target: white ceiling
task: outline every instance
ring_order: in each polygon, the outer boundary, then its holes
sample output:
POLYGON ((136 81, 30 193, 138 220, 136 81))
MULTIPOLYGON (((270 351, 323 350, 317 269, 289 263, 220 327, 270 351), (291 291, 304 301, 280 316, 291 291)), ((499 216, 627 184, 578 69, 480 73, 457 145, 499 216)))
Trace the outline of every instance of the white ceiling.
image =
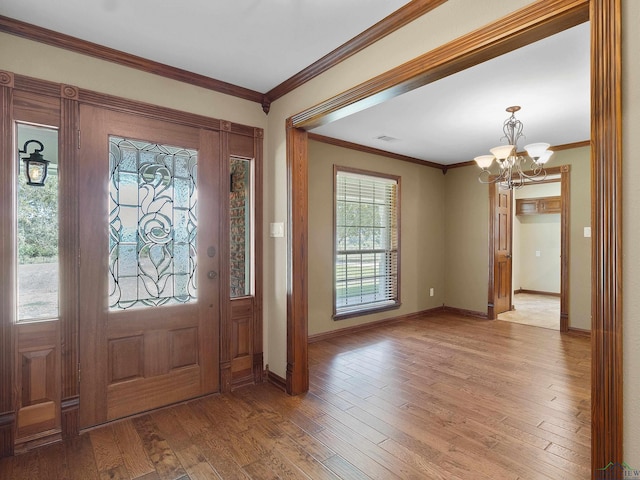
MULTIPOLYGON (((409 2, 405 0, 162 0, 56 0, 0 0, 0 14, 175 67, 264 93, 273 88, 409 2)), ((315 129, 315 133, 446 165, 471 160, 501 142, 503 121, 507 118, 506 107, 519 104, 523 109, 516 115, 524 124, 525 144, 542 141, 557 145, 589 140, 589 26, 583 24, 343 119, 315 129), (391 141, 378 140, 380 136, 393 137, 391 141)))
POLYGON ((505 111, 508 106, 517 105, 523 107, 515 116, 523 122, 525 139, 519 143, 520 148, 529 143, 542 142, 558 145, 590 140, 590 110, 589 25, 586 23, 506 54, 345 118, 314 129, 315 133, 446 165, 472 160, 475 156, 489 154, 489 149, 503 143, 502 124, 510 114, 505 111), (379 140, 381 136, 395 138, 389 141, 379 140))
POLYGON ((57 0, 0 0, 0 14, 12 18, 172 66, 264 93, 270 90, 409 2, 404 0, 57 0))

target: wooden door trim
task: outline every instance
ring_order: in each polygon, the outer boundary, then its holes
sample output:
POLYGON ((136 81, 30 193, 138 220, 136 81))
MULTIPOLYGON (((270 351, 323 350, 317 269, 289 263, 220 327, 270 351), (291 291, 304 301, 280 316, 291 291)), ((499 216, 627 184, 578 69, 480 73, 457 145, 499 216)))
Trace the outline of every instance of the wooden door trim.
POLYGON ((310 129, 339 119, 478 64, 495 57, 585 22, 589 19, 588 0, 541 0, 507 15, 501 19, 460 37, 399 66, 301 112, 291 116, 292 125, 297 128, 310 129))
MULTIPOLYGON (((13 337, 13 314, 15 306, 14 294, 15 282, 13 273, 14 265, 13 255, 9 246, 3 245, 0 257, 0 283, 2 287, 0 291, 0 457, 12 455, 14 450, 15 419, 16 421, 13 386, 14 358, 13 337)), ((13 93, 14 75, 7 72, 0 72, 0 133, 3 141, 0 141, 0 159, 12 159, 14 155, 11 139, 13 135, 13 93)), ((3 181, 15 177, 15 162, 7 161, 0 161, 0 196, 0 205, 13 205, 15 196, 15 182, 3 181)), ((0 215, 0 231, 3 238, 15 238, 15 228, 11 215, 0 215)))
MULTIPOLYGON (((557 167, 546 168, 547 175, 560 175, 559 179, 546 182, 559 182, 561 186, 561 255, 560 284, 561 288, 560 297, 560 331, 565 333, 569 331, 569 290, 570 286, 569 277, 570 253, 569 229, 570 223, 570 164, 557 167)), ((494 320, 497 316, 494 311, 495 291, 494 252, 496 239, 494 234, 496 201, 495 194, 495 188, 489 188, 489 264, 488 297, 487 318, 494 320)), ((511 238, 514 233, 511 229, 511 238)), ((513 221, 513 213, 510 220, 513 221)))
POLYGON ((308 180, 308 136, 306 131, 294 127, 288 122, 287 129, 287 163, 288 205, 287 270, 287 354, 286 387, 287 394, 295 395, 306 392, 309 387, 308 355, 307 351, 308 339, 308 180))
MULTIPOLYGON (((494 321, 497 317, 495 310, 496 295, 498 295, 496 287, 496 267, 495 263, 496 249, 496 244, 498 241, 495 234, 496 222, 496 211, 498 207, 498 198, 497 194, 498 186, 495 184, 490 184, 488 189, 489 191, 489 258, 488 281, 488 289, 487 318, 494 321)), ((513 209, 513 204, 509 207, 511 213, 508 220, 509 224, 509 251, 513 252, 513 218, 514 214, 513 209)), ((509 304, 511 309, 513 292, 511 287, 509 304)), ((513 195, 511 191, 509 201, 513 203, 513 195)), ((514 260, 511 259, 511 266, 514 260)), ((513 281, 511 272, 511 281, 513 281)))
POLYGON ((622 164, 621 11, 621 0, 591 0, 591 135, 592 143, 591 160, 592 204, 592 336, 592 436, 592 470, 606 466, 609 462, 618 463, 623 461, 623 336, 622 316, 623 310, 622 280, 623 264, 622 237, 622 164))
MULTIPOLYGON (((59 114, 50 113, 46 121, 33 118, 33 111, 27 120, 50 125, 59 125, 60 163, 69 166, 77 165, 78 117, 80 104, 93 105, 120 112, 137 114, 149 118, 156 118, 178 124, 215 131, 224 130, 234 134, 252 138, 257 158, 262 159, 264 133, 262 129, 104 94, 72 86, 35 78, 0 70, 0 146, 5 158, 12 158, 14 154, 12 145, 14 110, 19 107, 20 112, 28 112, 31 107, 23 100, 39 96, 45 100, 43 105, 51 111, 52 105, 59 105, 59 114), (21 105, 14 106, 16 95, 21 105)), ((74 293, 71 298, 60 298, 60 367, 62 436, 71 436, 78 433, 79 393, 79 318, 77 297, 74 293)), ((0 290, 0 387, 0 458, 14 453, 16 419, 16 402, 14 394, 15 360, 13 317, 13 301, 12 277, 2 281, 4 288, 0 290)), ((68 290, 77 291, 78 278, 77 257, 68 253, 77 251, 78 202, 75 196, 67 194, 60 198, 61 230, 68 234, 61 233, 60 281, 68 290)), ((254 354, 254 368, 259 370, 255 378, 262 378, 262 267, 259 263, 256 270, 256 302, 258 306, 254 320, 254 339, 256 347, 254 354)), ((71 192, 78 188, 77 171, 73 168, 62 168, 60 180, 62 191, 71 192)), ((3 205, 11 204, 14 193, 3 181, 0 185, 0 196, 3 205)), ((9 178, 14 175, 12 162, 1 162, 0 167, 0 178, 9 178)), ((4 253, 0 256, 1 272, 11 271, 12 256, 4 253)), ((259 231, 262 227, 262 212, 259 207, 256 216, 256 234, 261 238, 259 231)), ((8 216, 1 216, 0 226, 13 228, 8 216)), ((260 165, 255 176, 260 186, 258 196, 262 194, 261 186, 262 170, 260 165)), ((256 261, 261 263, 262 245, 256 243, 256 261)), ((5 238, 13 238, 12 233, 5 238)))
MULTIPOLYGON (((289 119, 289 128, 308 128, 346 116, 346 107, 362 108, 357 103, 378 103, 417 86, 412 80, 416 75, 423 85, 432 73, 435 79, 482 62, 499 51, 503 53, 590 19, 591 23, 591 66, 592 222, 593 230, 592 263, 592 438, 591 464, 592 470, 623 461, 622 321, 622 190, 621 67, 621 0, 583 0, 579 1, 541 1, 510 14, 507 21, 501 19, 421 57, 401 66, 295 115, 289 119), (509 24, 510 30, 505 30, 505 23, 509 24)), ((290 306, 307 302, 306 276, 298 279, 288 292, 287 328, 288 332, 288 358, 292 354, 289 350, 302 348, 297 343, 306 343, 306 336, 296 335, 297 340, 291 340, 291 336, 306 329, 307 317, 290 306)), ((288 252, 288 277, 293 274, 292 266, 305 258, 306 246, 293 243, 288 252)), ((289 182, 290 203, 306 202, 307 192, 302 183, 289 182)), ((307 221, 308 211, 304 209, 289 219, 292 227, 307 221)), ((309 366, 307 362, 295 364, 292 375, 303 378, 309 366)), ((298 158, 295 167, 307 171, 307 154, 297 152, 298 158)), ((292 176, 293 151, 287 150, 287 175, 292 176)), ((299 147, 306 151, 306 143, 299 147)))

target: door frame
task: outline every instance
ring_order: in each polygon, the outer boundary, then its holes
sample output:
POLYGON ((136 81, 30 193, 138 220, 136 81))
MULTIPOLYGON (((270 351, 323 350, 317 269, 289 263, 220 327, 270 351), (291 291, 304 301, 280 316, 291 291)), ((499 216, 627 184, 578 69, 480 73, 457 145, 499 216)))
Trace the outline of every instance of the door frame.
POLYGON ((287 254, 287 393, 300 394, 308 389, 307 325, 308 297, 307 279, 308 263, 307 255, 308 217, 307 199, 308 157, 306 129, 337 119, 501 54, 589 20, 591 35, 591 135, 592 301, 592 375, 591 379, 592 429, 591 472, 610 463, 623 462, 622 266, 622 163, 621 0, 541 0, 374 78, 293 116, 287 120, 287 153, 288 207, 290 230, 287 254))
MULTIPOLYGON (((499 282, 499 270, 496 269, 496 249, 498 246, 499 239, 496 235, 496 218, 498 206, 498 191, 499 187, 496 183, 488 185, 489 197, 489 236, 488 275, 488 294, 487 315, 488 319, 493 320, 497 318, 495 311, 495 307, 500 290, 495 287, 499 282)), ((508 220, 509 239, 508 237, 510 262, 509 263, 509 278, 511 283, 509 297, 509 309, 512 310, 513 294, 513 289, 512 268, 513 260, 512 256, 513 250, 513 190, 509 192, 509 200, 510 204, 509 208, 510 214, 508 220)))
MULTIPOLYGON (((569 332, 569 271, 570 249, 569 233, 570 217, 570 165, 562 165, 562 166, 546 168, 547 175, 560 175, 561 193, 561 230, 560 241, 561 251, 560 284, 560 331, 564 333, 569 332)), ((489 269, 487 318, 494 321, 497 317, 494 310, 495 299, 497 294, 495 287, 496 275, 494 267, 495 255, 494 255, 496 239, 494 229, 496 201, 496 189, 490 184, 489 193, 489 203, 490 207, 489 222, 489 269)), ((510 237, 511 251, 513 244, 513 220, 515 212, 512 208, 511 219, 510 237)), ((513 287, 510 294, 513 298, 513 287)), ((512 270, 513 260, 510 265, 512 270)))
MULTIPOLYGON (((78 207, 76 193, 80 187, 77 172, 79 134, 78 129, 79 104, 87 104, 125 113, 132 113, 207 130, 220 131, 223 137, 223 152, 253 157, 256 163, 255 240, 255 291, 251 307, 253 377, 256 384, 263 379, 263 292, 262 263, 263 259, 262 234, 263 205, 262 196, 263 129, 101 93, 76 87, 0 70, 0 150, 6 158, 14 158, 13 123, 16 109, 26 112, 33 111, 44 118, 33 122, 48 125, 59 125, 59 154, 61 169, 60 188, 68 193, 60 197, 60 212, 66 212, 61 221, 60 245, 61 249, 61 290, 61 304, 58 340, 54 347, 60 350, 60 366, 50 378, 59 385, 60 429, 35 434, 21 446, 21 450, 27 450, 63 437, 71 437, 79 433, 80 376, 79 363, 79 303, 76 293, 79 285, 77 257, 78 245, 78 207)), ((15 454, 16 424, 20 402, 15 383, 17 376, 28 374, 18 360, 15 345, 18 333, 13 314, 13 293, 11 289, 0 289, 0 317, 0 430, 0 458, 15 454)), ((228 287, 223 281, 220 300, 220 391, 228 391, 237 385, 231 371, 232 366, 231 349, 227 343, 234 340, 232 323, 230 318, 231 304, 228 287)), ((0 198, 3 206, 13 203, 14 188, 4 180, 14 176, 14 162, 0 162, 0 198)), ((7 280, 6 285, 12 285, 13 256, 9 250, 0 252, 0 279, 7 280)), ((0 219, 0 228, 4 232, 13 232, 11 215, 2 215, 0 219)), ((228 222, 229 214, 227 208, 223 213, 222 227, 228 222)), ((219 255, 228 255, 228 247, 223 244, 219 255)), ((222 163, 228 173, 228 162, 222 163)))

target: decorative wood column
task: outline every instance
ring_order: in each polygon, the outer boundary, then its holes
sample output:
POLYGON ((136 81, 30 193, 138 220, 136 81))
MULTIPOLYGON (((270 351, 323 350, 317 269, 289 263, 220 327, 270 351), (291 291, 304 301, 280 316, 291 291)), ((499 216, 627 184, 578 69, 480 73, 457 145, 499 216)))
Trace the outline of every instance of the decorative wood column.
MULTIPOLYGON (((591 171, 592 191, 592 227, 593 235, 592 258, 592 432, 592 472, 604 468, 610 463, 619 464, 623 462, 623 386, 622 339, 622 160, 621 91, 621 0, 591 0, 590 11, 592 48, 591 53, 591 129, 592 151, 591 171)), ((619 472, 613 471, 600 478, 617 478, 619 472)))
POLYGON ((61 329, 60 341, 62 378, 61 399, 61 420, 62 436, 67 437, 78 434, 79 395, 79 338, 78 334, 79 324, 79 300, 76 294, 79 290, 79 240, 78 236, 79 226, 78 199, 78 164, 77 153, 78 149, 79 109, 78 103, 79 89, 73 86, 61 85, 61 111, 59 171, 60 191, 66 193, 59 196, 60 222, 60 283, 62 290, 60 309, 61 329))
POLYGON ((288 235, 287 240, 289 262, 287 269, 287 356, 286 389, 288 394, 295 395, 306 392, 309 387, 308 354, 307 344, 308 338, 308 202, 308 153, 307 149, 308 139, 307 132, 293 127, 289 120, 287 126, 287 176, 289 197, 288 202, 288 235))
MULTIPOLYGON (((15 234, 12 216, 2 214, 0 218, 0 286, 0 353, 0 458, 12 455, 14 447, 15 421, 15 411, 13 386, 14 356, 12 333, 13 312, 15 307, 14 286, 12 243, 15 234)), ((10 181, 14 176, 15 162, 10 161, 14 156, 11 139, 13 135, 12 101, 14 81, 14 75, 8 72, 0 72, 0 205, 12 205, 14 201, 14 188, 15 182, 10 181)))

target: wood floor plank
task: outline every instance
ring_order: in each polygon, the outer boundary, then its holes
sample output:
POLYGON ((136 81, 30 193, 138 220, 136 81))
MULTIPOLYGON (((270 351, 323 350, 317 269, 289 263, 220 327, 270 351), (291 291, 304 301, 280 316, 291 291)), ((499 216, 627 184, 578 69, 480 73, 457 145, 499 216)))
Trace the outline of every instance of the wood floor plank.
POLYGON ((119 479, 129 479, 120 450, 118 447, 114 434, 113 426, 108 425, 102 428, 93 430, 89 434, 94 454, 96 465, 101 478, 112 476, 119 479))
POLYGON ((140 437, 146 452, 160 478, 175 479, 186 476, 186 472, 165 438, 160 435, 157 427, 149 415, 143 415, 132 420, 132 421, 140 437))
POLYGON ((192 444, 181 450, 176 451, 177 456, 188 475, 191 480, 220 480, 221 478, 202 454, 197 446, 192 444))
POLYGON ((100 478, 99 477, 92 446, 89 434, 85 434, 77 437, 74 437, 65 442, 66 456, 68 460, 68 466, 71 479, 76 480, 92 480, 100 478))
MULTIPOLYGON (((59 480, 68 480, 71 478, 67 462, 65 447, 63 443, 55 443, 57 444, 48 445, 38 450, 40 467, 40 471, 45 473, 49 478, 59 480)), ((9 478, 13 478, 10 476, 3 476, 1 468, 0 469, 0 479, 9 478)))
POLYGON ((87 434, 16 457, 0 460, 0 479, 77 479, 188 480, 202 478, 220 480, 328 479, 363 480, 369 479, 502 480, 586 480, 590 478, 590 339, 563 335, 556 331, 505 322, 477 321, 447 313, 388 325, 309 344, 309 392, 292 398, 268 383, 240 388, 230 393, 209 396, 94 429, 87 434))

